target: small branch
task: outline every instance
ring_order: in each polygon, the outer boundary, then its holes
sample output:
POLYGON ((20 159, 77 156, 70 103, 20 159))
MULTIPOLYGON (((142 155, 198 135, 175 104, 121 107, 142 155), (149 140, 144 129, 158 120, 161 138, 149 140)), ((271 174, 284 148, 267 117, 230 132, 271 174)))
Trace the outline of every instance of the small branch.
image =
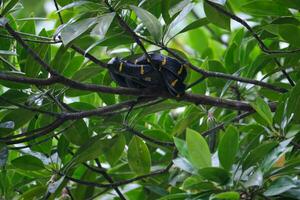
POLYGON ((171 142, 167 142, 159 141, 150 137, 145 135, 138 131, 125 124, 124 123, 125 130, 126 130, 132 134, 137 136, 145 140, 160 146, 174 147, 175 145, 175 144, 171 142))
MULTIPOLYGON (((114 184, 114 182, 112 178, 110 177, 106 171, 107 170, 103 170, 103 169, 99 160, 100 159, 97 159, 95 160, 97 165, 100 170, 102 170, 101 174, 102 174, 105 179, 111 184, 114 184)), ((126 200, 125 196, 122 193, 118 188, 116 185, 115 187, 112 188, 116 191, 116 192, 120 198, 122 200, 126 200)))
POLYGON ((148 53, 146 49, 141 41, 139 37, 126 23, 119 15, 109 3, 108 0, 105 0, 105 3, 108 7, 111 12, 115 12, 116 13, 116 17, 120 25, 124 30, 130 34, 135 41, 140 47, 146 56, 147 58, 150 62, 153 67, 154 65, 151 58, 148 53))
POLYGON ((32 107, 25 105, 14 102, 11 101, 0 96, 0 100, 12 105, 20 108, 34 112, 36 112, 44 114, 51 116, 56 117, 60 116, 60 113, 58 113, 47 111, 37 108, 32 107))
POLYGON ((15 140, 9 141, 4 142, 8 145, 17 144, 30 141, 42 136, 43 136, 54 130, 64 123, 67 120, 61 119, 57 119, 51 124, 47 126, 42 130, 40 131, 36 134, 31 135, 28 137, 23 138, 15 140))
MULTIPOLYGON (((295 53, 300 52, 300 49, 288 50, 283 50, 285 51, 279 50, 270 50, 264 43, 260 38, 257 33, 253 30, 247 22, 239 17, 231 13, 219 6, 219 5, 208 0, 205 0, 209 5, 213 7, 217 10, 225 15, 226 15, 235 21, 239 23, 245 27, 253 36, 257 41, 261 50, 266 53, 269 54, 279 54, 286 53, 291 54, 295 53)), ((295 86, 294 82, 291 78, 286 72, 285 70, 281 70, 288 80, 291 86, 295 86)), ((277 65, 279 64, 279 68, 281 66, 277 59, 275 57, 274 59, 277 65)))
POLYGON ((226 124, 238 121, 245 118, 250 115, 254 113, 254 111, 250 112, 246 112, 240 115, 239 115, 233 119, 227 122, 224 122, 218 125, 213 128, 206 131, 200 134, 203 136, 207 136, 212 135, 217 133, 217 130, 223 129, 226 124))

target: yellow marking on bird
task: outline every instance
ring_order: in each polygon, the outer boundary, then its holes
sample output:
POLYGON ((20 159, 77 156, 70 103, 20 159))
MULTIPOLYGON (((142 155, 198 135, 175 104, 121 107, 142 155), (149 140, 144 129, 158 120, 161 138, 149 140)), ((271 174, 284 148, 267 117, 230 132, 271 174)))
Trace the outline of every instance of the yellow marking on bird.
POLYGON ((162 65, 166 65, 167 61, 166 57, 163 57, 162 65))
POLYGON ((121 72, 123 68, 123 62, 120 62, 119 68, 119 72, 121 72))
POLYGON ((174 79, 176 80, 172 81, 171 85, 174 87, 178 81, 178 79, 174 79))
POLYGON ((180 75, 183 71, 184 66, 182 64, 178 72, 178 75, 180 75))
POLYGON ((141 75, 145 74, 144 73, 144 65, 141 65, 140 72, 141 75))

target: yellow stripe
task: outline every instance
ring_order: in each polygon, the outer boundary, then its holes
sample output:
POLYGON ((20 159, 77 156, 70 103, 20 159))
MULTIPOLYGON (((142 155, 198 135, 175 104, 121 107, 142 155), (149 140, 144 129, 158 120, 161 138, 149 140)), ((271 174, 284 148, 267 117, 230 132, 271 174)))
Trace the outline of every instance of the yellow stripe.
POLYGON ((179 79, 174 79, 176 80, 172 81, 171 85, 174 87, 176 84, 178 80, 179 79))
POLYGON ((123 62, 120 62, 119 68, 119 72, 121 72, 123 68, 123 62))
POLYGON ((178 75, 180 75, 183 71, 184 66, 182 64, 178 72, 178 75))
POLYGON ((140 74, 143 75, 144 73, 144 65, 141 65, 141 69, 140 74))
POLYGON ((162 63, 162 65, 166 65, 167 61, 166 57, 164 57, 162 63))

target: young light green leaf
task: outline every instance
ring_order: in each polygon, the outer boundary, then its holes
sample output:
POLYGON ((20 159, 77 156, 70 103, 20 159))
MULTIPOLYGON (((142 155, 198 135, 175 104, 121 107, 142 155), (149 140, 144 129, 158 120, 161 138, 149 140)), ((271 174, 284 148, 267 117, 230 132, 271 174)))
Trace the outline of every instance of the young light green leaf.
POLYGON ((262 98, 258 97, 257 96, 255 103, 251 103, 251 105, 258 114, 272 127, 273 123, 273 116, 271 110, 269 106, 262 98))
POLYGON ((206 167, 210 167, 211 165, 211 156, 209 148, 207 143, 203 136, 197 132, 191 129, 187 129, 186 132, 186 139, 187 143, 188 151, 191 161, 194 166, 195 167, 199 169, 206 167))
POLYGON ((214 195, 213 194, 212 200, 219 200, 223 199, 228 200, 239 200, 240 198, 240 194, 238 192, 232 191, 227 191, 229 192, 224 192, 214 195))
MULTIPOLYGON (((217 26, 225 29, 230 30, 230 18, 227 16, 223 14, 210 5, 205 1, 204 2, 204 10, 207 17, 209 21, 210 21, 217 26)), ((218 5, 219 7, 223 7, 224 6, 218 5)))
POLYGON ((64 45, 67 45, 72 41, 80 36, 90 28, 97 22, 97 18, 87 18, 89 19, 84 19, 80 21, 70 24, 67 25, 62 29, 61 34, 62 41, 64 45))
POLYGON ((219 144, 218 149, 218 154, 219 160, 221 164, 225 169, 230 170, 232 165, 234 162, 236 154, 238 150, 238 142, 239 136, 238 132, 236 128, 232 126, 229 126, 226 130, 226 131, 219 144))
POLYGON ((146 144, 139 138, 135 136, 134 136, 131 141, 128 147, 128 153, 127 158, 128 156, 128 162, 129 166, 133 172, 134 171, 137 175, 140 175, 145 174, 150 172, 151 162, 151 158, 150 153, 146 144))
POLYGON ((145 26, 156 42, 158 42, 161 40, 162 36, 162 27, 159 21, 156 17, 146 10, 145 10, 142 8, 131 5, 130 8, 135 11, 135 12, 145 26))
POLYGON ((19 157, 11 161, 12 165, 18 168, 25 170, 33 171, 40 170, 44 169, 44 165, 42 161, 36 157, 29 155, 25 155, 20 157, 19 157))

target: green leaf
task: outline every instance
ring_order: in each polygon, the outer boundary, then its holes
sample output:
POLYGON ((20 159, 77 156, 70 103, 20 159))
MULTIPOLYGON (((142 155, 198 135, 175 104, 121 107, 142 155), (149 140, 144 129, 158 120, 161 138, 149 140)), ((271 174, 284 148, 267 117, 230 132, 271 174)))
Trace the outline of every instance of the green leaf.
POLYGON ((102 146, 103 142, 101 139, 102 136, 95 136, 91 138, 88 141, 78 149, 73 158, 68 164, 65 168, 67 170, 71 168, 77 164, 82 163, 86 161, 92 160, 98 157, 99 157, 102 152, 102 148, 99 148, 102 146))
POLYGON ((145 10, 142 8, 131 5, 130 8, 134 10, 137 15, 145 26, 156 42, 158 42, 161 40, 162 36, 162 27, 159 21, 156 17, 146 10, 145 10))
POLYGON ((101 148, 103 149, 103 152, 105 157, 111 166, 115 165, 116 162, 119 161, 119 160, 123 153, 126 143, 126 141, 124 135, 120 135, 109 140, 105 140, 104 143, 101 148))
POLYGON ((239 136, 238 132, 236 128, 232 126, 229 126, 226 130, 224 135, 221 140, 218 147, 218 154, 219 160, 221 164, 225 169, 230 170, 233 163, 234 163, 236 154, 237 154, 238 148, 238 144, 239 136))
POLYGON ((252 15, 259 16, 284 16, 291 15, 291 14, 288 9, 282 6, 271 0, 254 0, 242 6, 242 10, 252 15))
POLYGON ((209 148, 207 143, 205 139, 197 132, 191 129, 187 129, 186 132, 186 139, 188 150, 189 155, 192 163, 194 166, 195 167, 199 169, 206 167, 210 167, 211 165, 211 156, 209 148))
POLYGON ((18 129, 24 125, 29 121, 31 120, 35 113, 24 109, 19 109, 13 110, 9 112, 3 117, 1 121, 2 123, 7 122, 11 122, 14 124, 13 128, 0 128, 0 134, 1 136, 5 136, 14 131, 18 129))
POLYGON ((268 188, 264 193, 265 196, 275 196, 285 192, 293 188, 297 187, 292 179, 293 178, 287 177, 280 177, 272 183, 271 184, 268 188))
POLYGON ((65 125, 66 127, 70 127, 65 131, 64 132, 64 136, 65 136, 67 140, 76 145, 80 146, 84 144, 88 141, 89 137, 89 134, 87 126, 83 119, 79 120, 78 120, 74 123, 75 122, 70 122, 65 125))
POLYGON ((240 194, 238 192, 230 191, 229 192, 225 192, 214 195, 212 199, 216 199, 217 200, 221 199, 230 200, 239 200, 240 198, 240 194))
MULTIPOLYGON (((223 28, 228 30, 232 29, 230 27, 230 18, 227 16, 223 14, 210 5, 205 1, 204 2, 204 10, 207 17, 209 21, 216 25, 217 26, 221 28, 223 28)), ((224 7, 218 4, 216 4, 220 7, 224 7)))
POLYGON ((108 30, 112 23, 115 16, 115 15, 114 11, 113 13, 104 14, 104 15, 98 17, 97 21, 96 22, 97 25, 95 26, 91 32, 91 35, 95 35, 103 38, 106 34, 108 30))
POLYGON ((247 156, 243 163, 243 169, 246 169, 250 167, 251 166, 255 165, 260 162, 263 158, 267 156, 268 152, 269 154, 271 150, 276 147, 278 143, 275 141, 271 142, 266 142, 262 144, 259 145, 259 146, 252 150, 250 152, 247 156))
POLYGON ((66 25, 62 30, 61 34, 61 38, 64 45, 67 45, 74 40, 80 36, 84 33, 90 28, 97 22, 97 18, 89 18, 70 24, 66 25))
POLYGON ((8 155, 8 149, 6 145, 7 144, 5 144, 1 142, 0 143, 0 169, 4 166, 5 166, 7 161, 8 155))
POLYGON ((192 4, 188 4, 190 5, 187 5, 171 23, 168 28, 165 34, 165 40, 167 40, 174 37, 184 29, 184 27, 182 26, 180 26, 180 22, 182 22, 190 12, 193 9, 194 5, 192 4))
POLYGON ((300 30, 299 26, 294 25, 290 24, 283 24, 279 26, 279 35, 286 41, 292 45, 290 46, 296 47, 300 47, 300 38, 298 37, 300 34, 300 30))
MULTIPOLYGON (((31 56, 28 56, 24 69, 25 74, 30 77, 37 77, 40 71, 41 71, 41 67, 39 63, 34 60, 36 59, 31 56)), ((41 44, 37 46, 33 49, 44 61, 45 59, 49 49, 49 45, 47 44, 41 44)), ((43 29, 40 34, 42 36, 47 36, 47 33, 45 29, 43 29)))
POLYGON ((298 81, 295 87, 291 90, 288 101, 287 106, 287 119, 293 114, 294 114, 293 117, 295 121, 295 122, 300 123, 300 111, 299 113, 300 107, 300 81, 298 81))
POLYGON ((10 0, 8 4, 7 3, 3 10, 1 14, 3 16, 8 13, 9 13, 9 11, 13 9, 16 4, 17 4, 19 0, 10 0))
POLYGON ((19 168, 24 170, 33 171, 40 170, 44 169, 44 165, 42 161, 36 157, 29 155, 26 155, 19 157, 11 161, 11 163, 14 167, 19 168))
POLYGON ((258 97, 257 96, 255 103, 251 103, 251 105, 258 114, 268 123, 271 128, 273 124, 273 116, 271 110, 269 106, 262 98, 258 97))
POLYGON ((188 159, 189 156, 186 142, 184 140, 174 137, 173 140, 174 138, 174 142, 177 149, 180 154, 184 157, 188 159))
POLYGON ((151 162, 150 152, 149 151, 147 145, 139 138, 135 136, 134 136, 131 141, 128 147, 128 153, 127 158, 128 156, 128 162, 129 166, 133 172, 134 171, 137 175, 140 175, 145 174, 150 172, 151 162))
POLYGON ((182 33, 198 28, 206 25, 209 24, 209 20, 206 18, 200 18, 202 19, 197 19, 197 20, 191 23, 185 27, 179 32, 182 33))
POLYGON ((205 179, 209 180, 210 181, 216 182, 222 185, 226 184, 229 180, 230 178, 230 174, 225 170, 221 168, 215 167, 207 167, 198 170, 198 174, 205 179))

